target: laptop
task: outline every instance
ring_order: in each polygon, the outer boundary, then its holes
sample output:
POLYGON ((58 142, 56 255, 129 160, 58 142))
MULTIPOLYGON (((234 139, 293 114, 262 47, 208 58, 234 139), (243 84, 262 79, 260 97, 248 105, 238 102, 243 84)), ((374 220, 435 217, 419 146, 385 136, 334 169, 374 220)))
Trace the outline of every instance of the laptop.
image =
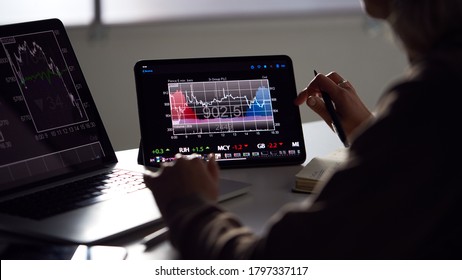
POLYGON ((174 160, 177 153, 186 154, 197 154, 205 158, 212 152, 221 168, 243 168, 302 164, 306 158, 303 132, 299 108, 293 103, 297 95, 292 60, 288 55, 260 55, 254 56, 208 57, 169 59, 146 59, 138 61, 134 67, 141 138, 141 147, 138 161, 145 166, 156 167, 163 163, 174 160))
POLYGON ((56 18, 38 21, 0 26, 0 231, 53 241, 86 244, 96 244, 145 226, 161 224, 161 215, 150 192, 144 185, 141 173, 116 169, 117 158, 90 92, 62 22, 56 18))

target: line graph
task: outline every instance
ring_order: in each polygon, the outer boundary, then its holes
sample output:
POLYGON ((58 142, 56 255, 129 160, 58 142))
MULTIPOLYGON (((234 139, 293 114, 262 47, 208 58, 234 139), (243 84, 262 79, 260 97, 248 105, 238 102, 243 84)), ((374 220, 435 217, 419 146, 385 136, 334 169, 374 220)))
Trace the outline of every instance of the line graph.
POLYGON ((172 120, 173 133, 177 135, 186 134, 217 133, 245 132, 254 131, 266 131, 275 129, 271 96, 269 82, 267 79, 256 79, 254 80, 243 80, 200 82, 170 83, 168 87, 172 120))
POLYGON ((12 37, 2 42, 17 83, 37 132, 41 132, 61 127, 83 122, 88 120, 84 107, 80 99, 62 51, 56 39, 53 31, 45 31, 47 32, 33 33, 12 37))

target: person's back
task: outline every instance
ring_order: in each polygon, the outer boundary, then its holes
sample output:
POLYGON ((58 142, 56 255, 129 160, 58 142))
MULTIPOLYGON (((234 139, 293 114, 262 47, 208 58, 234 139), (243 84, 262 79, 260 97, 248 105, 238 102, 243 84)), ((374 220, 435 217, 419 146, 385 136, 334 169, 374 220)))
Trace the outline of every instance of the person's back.
POLYGON ((462 154, 459 140, 456 136, 460 118, 459 95, 462 91, 458 84, 458 77, 462 77, 462 47, 450 53, 445 45, 423 61, 415 65, 409 77, 395 84, 381 99, 376 116, 353 141, 347 165, 336 173, 327 183, 313 206, 287 210, 287 216, 276 222, 260 252, 255 252, 255 258, 362 259, 449 259, 462 257, 462 223, 459 217, 462 212, 462 196, 460 164, 453 164, 462 154), (288 230, 296 226, 297 230, 287 234, 288 230), (298 240, 313 240, 304 244, 298 240))

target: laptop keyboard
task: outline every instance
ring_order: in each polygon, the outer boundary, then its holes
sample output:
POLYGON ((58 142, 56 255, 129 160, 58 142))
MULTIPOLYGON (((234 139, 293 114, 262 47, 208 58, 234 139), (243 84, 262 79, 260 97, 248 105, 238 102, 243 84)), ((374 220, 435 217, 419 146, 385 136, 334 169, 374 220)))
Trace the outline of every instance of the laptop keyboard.
POLYGON ((108 172, 42 191, 6 201, 0 203, 0 212, 7 214, 19 216, 27 218, 39 220, 58 214, 96 203, 145 188, 142 173, 119 169, 115 169, 108 172))

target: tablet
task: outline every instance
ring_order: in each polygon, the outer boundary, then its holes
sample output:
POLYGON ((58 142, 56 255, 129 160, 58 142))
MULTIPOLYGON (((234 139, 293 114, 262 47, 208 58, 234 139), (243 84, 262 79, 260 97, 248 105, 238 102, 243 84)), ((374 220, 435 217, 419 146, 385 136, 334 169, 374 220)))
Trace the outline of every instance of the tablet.
POLYGON ((299 107, 293 103, 297 94, 292 61, 287 55, 268 55, 265 56, 219 57, 151 60, 142 60, 137 62, 134 67, 141 138, 139 162, 144 165, 157 167, 162 163, 174 160, 176 154, 195 154, 205 158, 212 152, 221 167, 239 167, 302 164, 305 160, 306 154, 299 107))

